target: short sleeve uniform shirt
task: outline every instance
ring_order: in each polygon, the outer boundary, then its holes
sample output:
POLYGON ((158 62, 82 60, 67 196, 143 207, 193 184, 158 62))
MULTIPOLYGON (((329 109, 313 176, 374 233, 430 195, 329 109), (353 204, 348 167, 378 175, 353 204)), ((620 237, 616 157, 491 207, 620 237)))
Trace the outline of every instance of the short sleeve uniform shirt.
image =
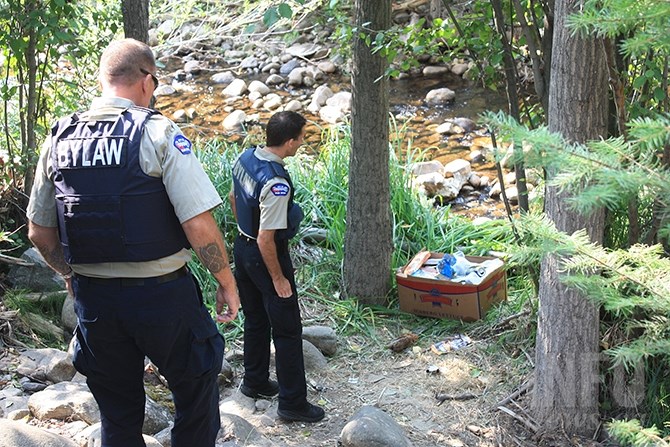
MULTIPOLYGON (((161 178, 179 221, 182 223, 221 204, 221 199, 193 151, 190 143, 173 122, 161 115, 154 115, 147 121, 142 137, 139 156, 142 171, 149 176, 161 178)), ((190 250, 183 249, 177 253, 160 259, 143 262, 129 262, 78 264, 72 266, 75 272, 82 275, 94 277, 146 277, 157 276, 174 271, 191 259, 190 250)), ((57 218, 55 200, 55 190, 51 165, 51 138, 47 138, 43 146, 36 171, 34 184, 27 212, 27 218, 39 225, 47 227, 57 227, 57 218)), ((116 116, 133 104, 130 100, 113 97, 95 98, 90 110, 80 115, 81 120, 109 119, 116 116)))

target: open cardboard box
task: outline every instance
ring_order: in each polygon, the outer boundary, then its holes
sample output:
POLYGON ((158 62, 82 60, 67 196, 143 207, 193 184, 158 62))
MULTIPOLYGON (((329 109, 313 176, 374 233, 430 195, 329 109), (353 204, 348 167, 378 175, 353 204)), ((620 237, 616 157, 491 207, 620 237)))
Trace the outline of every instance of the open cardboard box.
MULTIPOLYGON (((404 274, 407 266, 400 269, 396 275, 400 309, 405 312, 428 317, 457 319, 465 321, 474 321, 482 318, 493 304, 505 301, 507 297, 506 273, 503 265, 487 274, 480 284, 476 285, 456 282, 443 279, 435 279, 404 274)), ((470 262, 479 263, 494 257, 465 256, 470 262)), ((431 252, 428 261, 442 258, 444 254, 431 252)))

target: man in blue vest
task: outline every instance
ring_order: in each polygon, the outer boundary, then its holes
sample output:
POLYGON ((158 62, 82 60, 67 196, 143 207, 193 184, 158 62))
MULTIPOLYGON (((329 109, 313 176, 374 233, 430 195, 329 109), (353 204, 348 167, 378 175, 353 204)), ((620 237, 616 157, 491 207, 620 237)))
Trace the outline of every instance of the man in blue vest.
POLYGON ((224 341, 204 304, 200 288, 186 266, 193 250, 220 284, 216 293, 217 321, 228 322, 236 318, 240 301, 221 234, 210 211, 222 201, 191 149, 191 143, 174 123, 148 107, 158 83, 154 55, 148 46, 131 38, 113 42, 101 55, 99 81, 103 95, 93 101, 90 110, 61 119, 54 127, 42 150, 28 207, 29 237, 49 265, 65 279, 67 288, 74 295, 78 324, 75 340, 74 365, 87 379, 87 383, 100 408, 102 447, 145 447, 142 435, 145 407, 143 380, 145 355, 167 380, 176 406, 171 446, 176 447, 213 447, 220 427, 217 377, 222 365, 224 341))
POLYGON ((234 245, 235 271, 244 317, 244 377, 240 391, 251 398, 270 397, 279 394, 277 415, 288 421, 318 422, 326 415, 322 408, 308 402, 302 346, 302 327, 292 263, 289 252, 289 239, 296 235, 303 213, 293 198, 295 189, 284 166, 284 159, 294 155, 303 142, 306 120, 298 113, 286 111, 273 114, 266 127, 266 146, 249 148, 239 156, 233 168, 233 189, 230 196, 240 232, 234 245), (269 378, 270 350, 271 337, 274 343, 277 383, 269 378))

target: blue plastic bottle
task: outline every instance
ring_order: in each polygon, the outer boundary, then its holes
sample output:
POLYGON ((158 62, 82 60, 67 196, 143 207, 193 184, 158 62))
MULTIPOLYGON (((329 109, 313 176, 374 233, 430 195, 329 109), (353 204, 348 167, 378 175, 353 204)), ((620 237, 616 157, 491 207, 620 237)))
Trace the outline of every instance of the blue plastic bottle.
POLYGON ((441 274, 451 279, 454 275, 454 272, 452 266, 456 263, 456 259, 453 255, 449 254, 445 254, 438 264, 438 269, 441 274))

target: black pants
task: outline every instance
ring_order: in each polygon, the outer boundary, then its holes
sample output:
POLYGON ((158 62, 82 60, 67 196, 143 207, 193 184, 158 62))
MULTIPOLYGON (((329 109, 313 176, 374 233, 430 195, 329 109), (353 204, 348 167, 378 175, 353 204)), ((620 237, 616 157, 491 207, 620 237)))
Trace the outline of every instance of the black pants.
POLYGON ((271 337, 275 346, 276 373, 279 386, 279 408, 290 410, 302 409, 306 404, 306 386, 302 345, 302 325, 292 264, 288 250, 288 243, 279 244, 277 248, 279 261, 283 274, 291 284, 293 295, 289 298, 281 298, 277 294, 256 242, 239 236, 234 244, 235 272, 244 318, 244 350, 245 384, 251 387, 260 386, 266 383, 269 377, 270 349, 271 337))
POLYGON ((217 376, 221 369, 224 347, 224 341, 202 301, 200 289, 190 274, 162 284, 148 284, 141 286, 126 286, 119 280, 112 280, 106 285, 84 277, 74 277, 75 308, 78 318, 74 363, 78 371, 87 376, 87 383, 100 408, 102 428, 102 447, 145 447, 141 432, 145 413, 145 396, 143 384, 144 358, 148 356, 167 380, 173 396, 176 411, 171 446, 176 447, 213 447, 220 427, 217 376))

